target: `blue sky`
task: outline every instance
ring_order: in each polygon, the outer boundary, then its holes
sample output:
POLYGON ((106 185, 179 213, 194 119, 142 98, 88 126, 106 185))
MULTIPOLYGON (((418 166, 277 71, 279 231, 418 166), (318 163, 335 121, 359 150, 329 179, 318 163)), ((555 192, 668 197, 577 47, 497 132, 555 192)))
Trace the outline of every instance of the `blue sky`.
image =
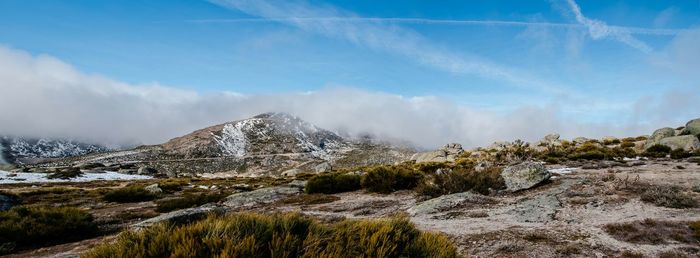
POLYGON ((437 97, 468 108, 506 114, 526 108, 555 109, 558 116, 575 117, 575 121, 622 127, 684 121, 700 113, 683 104, 692 100, 675 98, 700 95, 700 78, 691 68, 699 52, 700 1, 576 1, 570 0, 516 1, 380 1, 358 0, 326 1, 249 1, 245 0, 181 1, 0 0, 0 45, 38 57, 44 55, 52 56, 83 74, 98 75, 131 85, 161 85, 170 89, 205 94, 232 92, 248 96, 309 92, 338 87, 406 97, 437 97), (679 104, 684 110, 665 120, 652 117, 669 114, 666 102, 679 104), (661 103, 649 114, 639 111, 643 103, 661 103))

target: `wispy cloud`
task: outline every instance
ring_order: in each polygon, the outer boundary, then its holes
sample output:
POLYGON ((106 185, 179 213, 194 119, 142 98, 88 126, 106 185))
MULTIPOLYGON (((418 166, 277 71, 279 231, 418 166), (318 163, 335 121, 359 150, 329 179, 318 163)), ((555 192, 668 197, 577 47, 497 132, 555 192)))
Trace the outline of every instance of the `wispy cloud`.
MULTIPOLYGON (((187 22, 198 23, 259 23, 300 21, 315 22, 321 21, 326 22, 342 22, 365 23, 404 24, 446 25, 464 25, 487 26, 524 27, 541 27, 571 29, 589 29, 585 25, 577 23, 534 22, 526 21, 483 20, 464 20, 442 19, 414 18, 388 17, 282 17, 274 18, 243 18, 221 19, 197 19, 187 20, 187 22)), ((689 30, 687 29, 673 29, 632 27, 616 26, 608 25, 609 29, 626 31, 632 34, 646 35, 673 36, 689 30)))
MULTIPOLYGON (((632 36, 631 30, 624 27, 609 26, 605 22, 598 20, 588 18, 584 16, 579 5, 573 0, 566 0, 578 23, 586 27, 588 31, 588 35, 595 40, 607 38, 614 39, 646 53, 650 53, 652 49, 650 46, 632 36)), ((649 32, 654 31, 654 29, 637 29, 636 32, 649 32)))
POLYGON ((330 6, 310 6, 306 2, 263 0, 210 0, 212 3, 267 20, 276 21, 293 26, 305 31, 333 38, 344 40, 373 49, 390 53, 408 58, 419 63, 454 73, 475 75, 493 80, 507 82, 509 86, 518 87, 549 93, 562 94, 573 94, 573 90, 557 83, 541 79, 517 69, 496 64, 472 54, 462 52, 457 53, 437 45, 414 31, 392 24, 369 22, 356 22, 366 18, 360 17, 353 13, 330 6), (311 19, 307 17, 332 17, 334 18, 311 19))

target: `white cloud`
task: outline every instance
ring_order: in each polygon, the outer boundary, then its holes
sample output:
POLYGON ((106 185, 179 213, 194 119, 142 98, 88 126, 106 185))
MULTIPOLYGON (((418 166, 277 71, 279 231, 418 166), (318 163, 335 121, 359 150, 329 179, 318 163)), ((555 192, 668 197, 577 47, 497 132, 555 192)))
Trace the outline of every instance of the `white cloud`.
POLYGON ((296 27, 302 30, 332 38, 348 41, 358 45, 404 57, 424 65, 454 73, 475 75, 493 80, 505 82, 512 87, 521 87, 547 93, 563 93, 574 94, 573 90, 563 85, 538 78, 520 70, 495 64, 487 60, 472 54, 456 53, 438 46, 414 31, 391 24, 372 22, 357 22, 367 18, 360 17, 353 13, 330 6, 320 5, 314 7, 303 2, 267 0, 209 0, 213 3, 231 9, 236 10, 271 21, 276 21, 296 27))
MULTIPOLYGON (((589 36, 593 39, 596 40, 607 38, 613 39, 619 41, 643 52, 648 53, 652 51, 652 48, 645 43, 637 39, 630 34, 632 34, 629 29, 623 27, 609 26, 605 22, 598 20, 588 18, 584 16, 578 4, 573 0, 566 0, 571 10, 575 16, 576 21, 587 28, 589 36)), ((639 32, 652 32, 654 29, 635 29, 639 32)))
POLYGON ((369 133, 387 138, 407 140, 423 147, 435 147, 448 142, 459 142, 469 146, 487 145, 494 141, 515 139, 536 140, 543 135, 552 132, 559 132, 565 137, 616 135, 624 136, 650 132, 655 127, 671 125, 689 118, 680 116, 689 112, 667 115, 664 110, 676 109, 699 110, 700 97, 681 93, 683 102, 674 101, 679 95, 667 95, 649 109, 639 108, 635 114, 640 117, 653 117, 650 113, 665 114, 649 123, 636 123, 637 119, 617 124, 592 124, 579 122, 576 117, 566 117, 558 105, 539 107, 521 107, 510 113, 495 112, 456 104, 447 100, 430 96, 408 97, 349 88, 329 88, 311 92, 263 95, 241 95, 234 92, 203 94, 154 84, 144 85, 132 85, 95 75, 86 74, 55 58, 47 56, 33 56, 28 53, 0 46, 0 134, 36 136, 67 137, 113 144, 118 143, 139 143, 156 144, 207 126, 248 117, 264 112, 277 111, 295 114, 323 128, 354 134, 369 133))

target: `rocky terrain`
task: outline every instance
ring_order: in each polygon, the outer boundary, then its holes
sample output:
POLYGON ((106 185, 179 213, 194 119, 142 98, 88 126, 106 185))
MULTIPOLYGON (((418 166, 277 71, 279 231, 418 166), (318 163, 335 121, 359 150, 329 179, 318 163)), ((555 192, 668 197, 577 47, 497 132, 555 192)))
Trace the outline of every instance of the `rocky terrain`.
POLYGON ((84 155, 94 153, 105 152, 109 148, 96 144, 83 143, 71 140, 52 139, 42 138, 30 138, 3 136, 0 139, 0 165, 4 164, 27 163, 34 163, 52 159, 57 159, 84 155))
MULTIPOLYGON (((486 147, 467 149, 456 143, 447 144, 438 150, 421 152, 366 140, 346 139, 332 132, 318 128, 290 115, 272 113, 203 129, 156 146, 144 146, 131 150, 94 154, 36 165, 23 165, 5 173, 0 182, 0 217, 17 221, 16 213, 46 212, 32 207, 77 208, 60 212, 90 216, 90 226, 62 241, 49 241, 26 244, 0 232, 0 252, 15 257, 70 257, 80 255, 99 257, 96 252, 84 253, 97 245, 100 252, 110 252, 106 245, 126 245, 118 232, 142 232, 166 223, 183 226, 217 214, 300 214, 326 225, 342 225, 348 221, 381 221, 390 218, 405 218, 418 229, 446 237, 457 250, 457 256, 486 257, 700 257, 700 119, 691 120, 682 127, 658 129, 648 136, 561 139, 557 134, 548 135, 536 142, 498 142, 486 147), (144 176, 135 180, 112 180, 82 181, 74 179, 106 172, 144 176), (54 182, 23 182, 10 179, 30 172, 64 179, 54 182)), ((6 232, 23 232, 8 224, 0 224, 6 232)), ((447 252, 436 257, 455 257, 447 252)), ((33 228, 42 228, 38 218, 33 228)))

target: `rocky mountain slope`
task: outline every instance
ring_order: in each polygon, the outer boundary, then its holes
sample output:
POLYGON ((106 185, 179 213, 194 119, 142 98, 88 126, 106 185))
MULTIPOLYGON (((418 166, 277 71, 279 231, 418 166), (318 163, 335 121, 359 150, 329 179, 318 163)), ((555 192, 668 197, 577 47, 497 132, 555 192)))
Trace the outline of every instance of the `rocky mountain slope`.
POLYGON ((290 173, 327 171, 332 168, 380 164, 391 164, 406 160, 416 151, 407 147, 398 147, 369 138, 353 139, 342 137, 335 133, 318 127, 299 118, 285 113, 264 113, 248 119, 230 122, 201 129, 159 145, 143 146, 130 150, 110 152, 63 160, 62 165, 86 163, 121 164, 134 164, 151 167, 169 175, 199 175, 220 176, 243 175, 247 176, 278 175, 284 172, 290 173))
POLYGON ((39 138, 29 138, 2 136, 0 139, 0 164, 5 164, 26 163, 44 159, 48 159, 63 158, 107 151, 106 147, 100 145, 84 143, 70 140, 39 138))

